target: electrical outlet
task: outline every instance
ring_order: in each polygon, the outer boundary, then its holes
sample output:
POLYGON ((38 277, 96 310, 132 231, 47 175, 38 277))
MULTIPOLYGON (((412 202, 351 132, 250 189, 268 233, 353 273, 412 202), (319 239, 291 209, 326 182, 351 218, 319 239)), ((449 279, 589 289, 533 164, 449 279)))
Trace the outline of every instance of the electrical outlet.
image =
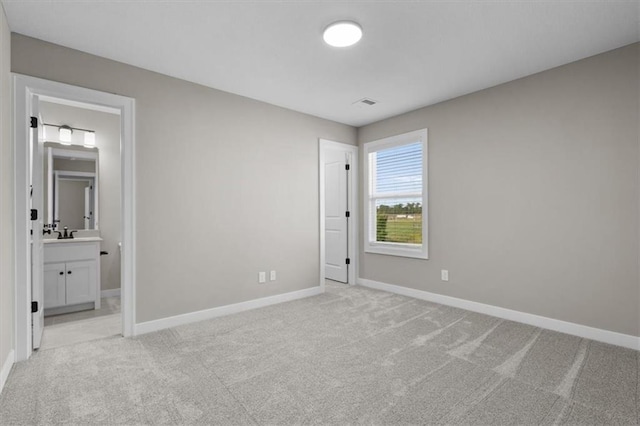
POLYGON ((449 274, 448 270, 441 270, 441 280, 444 281, 449 281, 449 274))
POLYGON ((277 271, 273 270, 271 271, 270 272, 270 281, 275 281, 276 279, 276 272, 277 271))
POLYGON ((266 281, 266 272, 259 272, 259 283, 265 283, 266 281))

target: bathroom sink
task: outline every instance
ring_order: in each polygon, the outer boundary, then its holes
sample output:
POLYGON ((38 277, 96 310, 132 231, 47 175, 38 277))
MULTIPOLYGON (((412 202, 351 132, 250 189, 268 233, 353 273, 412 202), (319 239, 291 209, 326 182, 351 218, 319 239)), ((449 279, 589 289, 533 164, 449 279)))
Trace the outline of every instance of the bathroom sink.
POLYGON ((83 242, 100 241, 104 240, 100 237, 76 237, 78 238, 66 239, 51 238, 49 239, 43 239, 43 243, 47 244, 48 243, 62 243, 83 242))

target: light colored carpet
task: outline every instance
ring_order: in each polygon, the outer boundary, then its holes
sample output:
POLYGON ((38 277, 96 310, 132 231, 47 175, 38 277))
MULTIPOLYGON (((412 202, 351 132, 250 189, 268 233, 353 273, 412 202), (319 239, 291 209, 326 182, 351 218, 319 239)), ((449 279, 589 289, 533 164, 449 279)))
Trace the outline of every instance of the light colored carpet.
POLYGON ((144 335, 134 339, 110 338, 43 351, 14 367, 0 399, 0 424, 13 424, 347 424, 638 424, 638 352, 422 301, 359 287, 331 285, 323 295, 144 335))

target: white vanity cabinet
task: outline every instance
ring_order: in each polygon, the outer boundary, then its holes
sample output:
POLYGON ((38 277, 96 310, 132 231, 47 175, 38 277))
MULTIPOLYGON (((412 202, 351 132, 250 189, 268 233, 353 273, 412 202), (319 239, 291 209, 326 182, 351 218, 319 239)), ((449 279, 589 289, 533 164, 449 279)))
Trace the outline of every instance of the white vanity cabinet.
POLYGON ((44 253, 44 302, 45 314, 54 314, 89 309, 100 309, 100 237, 63 240, 45 240, 44 253))

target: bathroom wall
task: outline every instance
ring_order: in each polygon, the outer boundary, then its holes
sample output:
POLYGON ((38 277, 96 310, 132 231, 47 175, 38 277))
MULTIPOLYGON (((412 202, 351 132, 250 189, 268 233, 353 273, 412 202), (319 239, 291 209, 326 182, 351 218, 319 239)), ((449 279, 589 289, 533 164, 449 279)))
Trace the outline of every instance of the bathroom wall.
POLYGON ((356 132, 354 128, 130 66, 13 33, 12 40, 12 68, 15 72, 131 97, 136 99, 136 206, 137 210, 136 323, 319 286, 319 266, 318 137, 356 144, 356 132), (258 284, 258 271, 277 270, 278 280, 267 284, 258 284))
MULTIPOLYGON (((107 251, 108 255, 101 256, 101 290, 120 289, 120 252, 118 244, 121 240, 121 213, 120 209, 121 187, 120 144, 120 115, 111 114, 47 102, 40 102, 40 109, 44 122, 52 124, 66 124, 72 127, 96 131, 96 145, 99 154, 99 219, 100 235, 103 239, 100 250, 107 251)), ((75 161, 64 159, 55 159, 56 169, 83 171, 90 171, 85 161, 75 161)), ((73 149, 83 149, 78 146, 73 149)))
POLYGON ((359 131, 360 143, 427 127, 429 136, 429 261, 360 252, 360 277, 636 336, 640 335, 639 240, 639 44, 635 44, 363 127, 359 131), (449 269, 450 282, 440 281, 440 269, 449 269))
MULTIPOLYGON (((11 121, 12 114, 10 64, 10 34, 3 7, 0 2, 0 371, 4 374, 3 367, 10 368, 10 365, 6 363, 14 348, 14 224, 13 179, 13 147, 11 135, 12 126, 11 121)), ((2 380, 0 376, 0 389, 2 386, 2 380)))

